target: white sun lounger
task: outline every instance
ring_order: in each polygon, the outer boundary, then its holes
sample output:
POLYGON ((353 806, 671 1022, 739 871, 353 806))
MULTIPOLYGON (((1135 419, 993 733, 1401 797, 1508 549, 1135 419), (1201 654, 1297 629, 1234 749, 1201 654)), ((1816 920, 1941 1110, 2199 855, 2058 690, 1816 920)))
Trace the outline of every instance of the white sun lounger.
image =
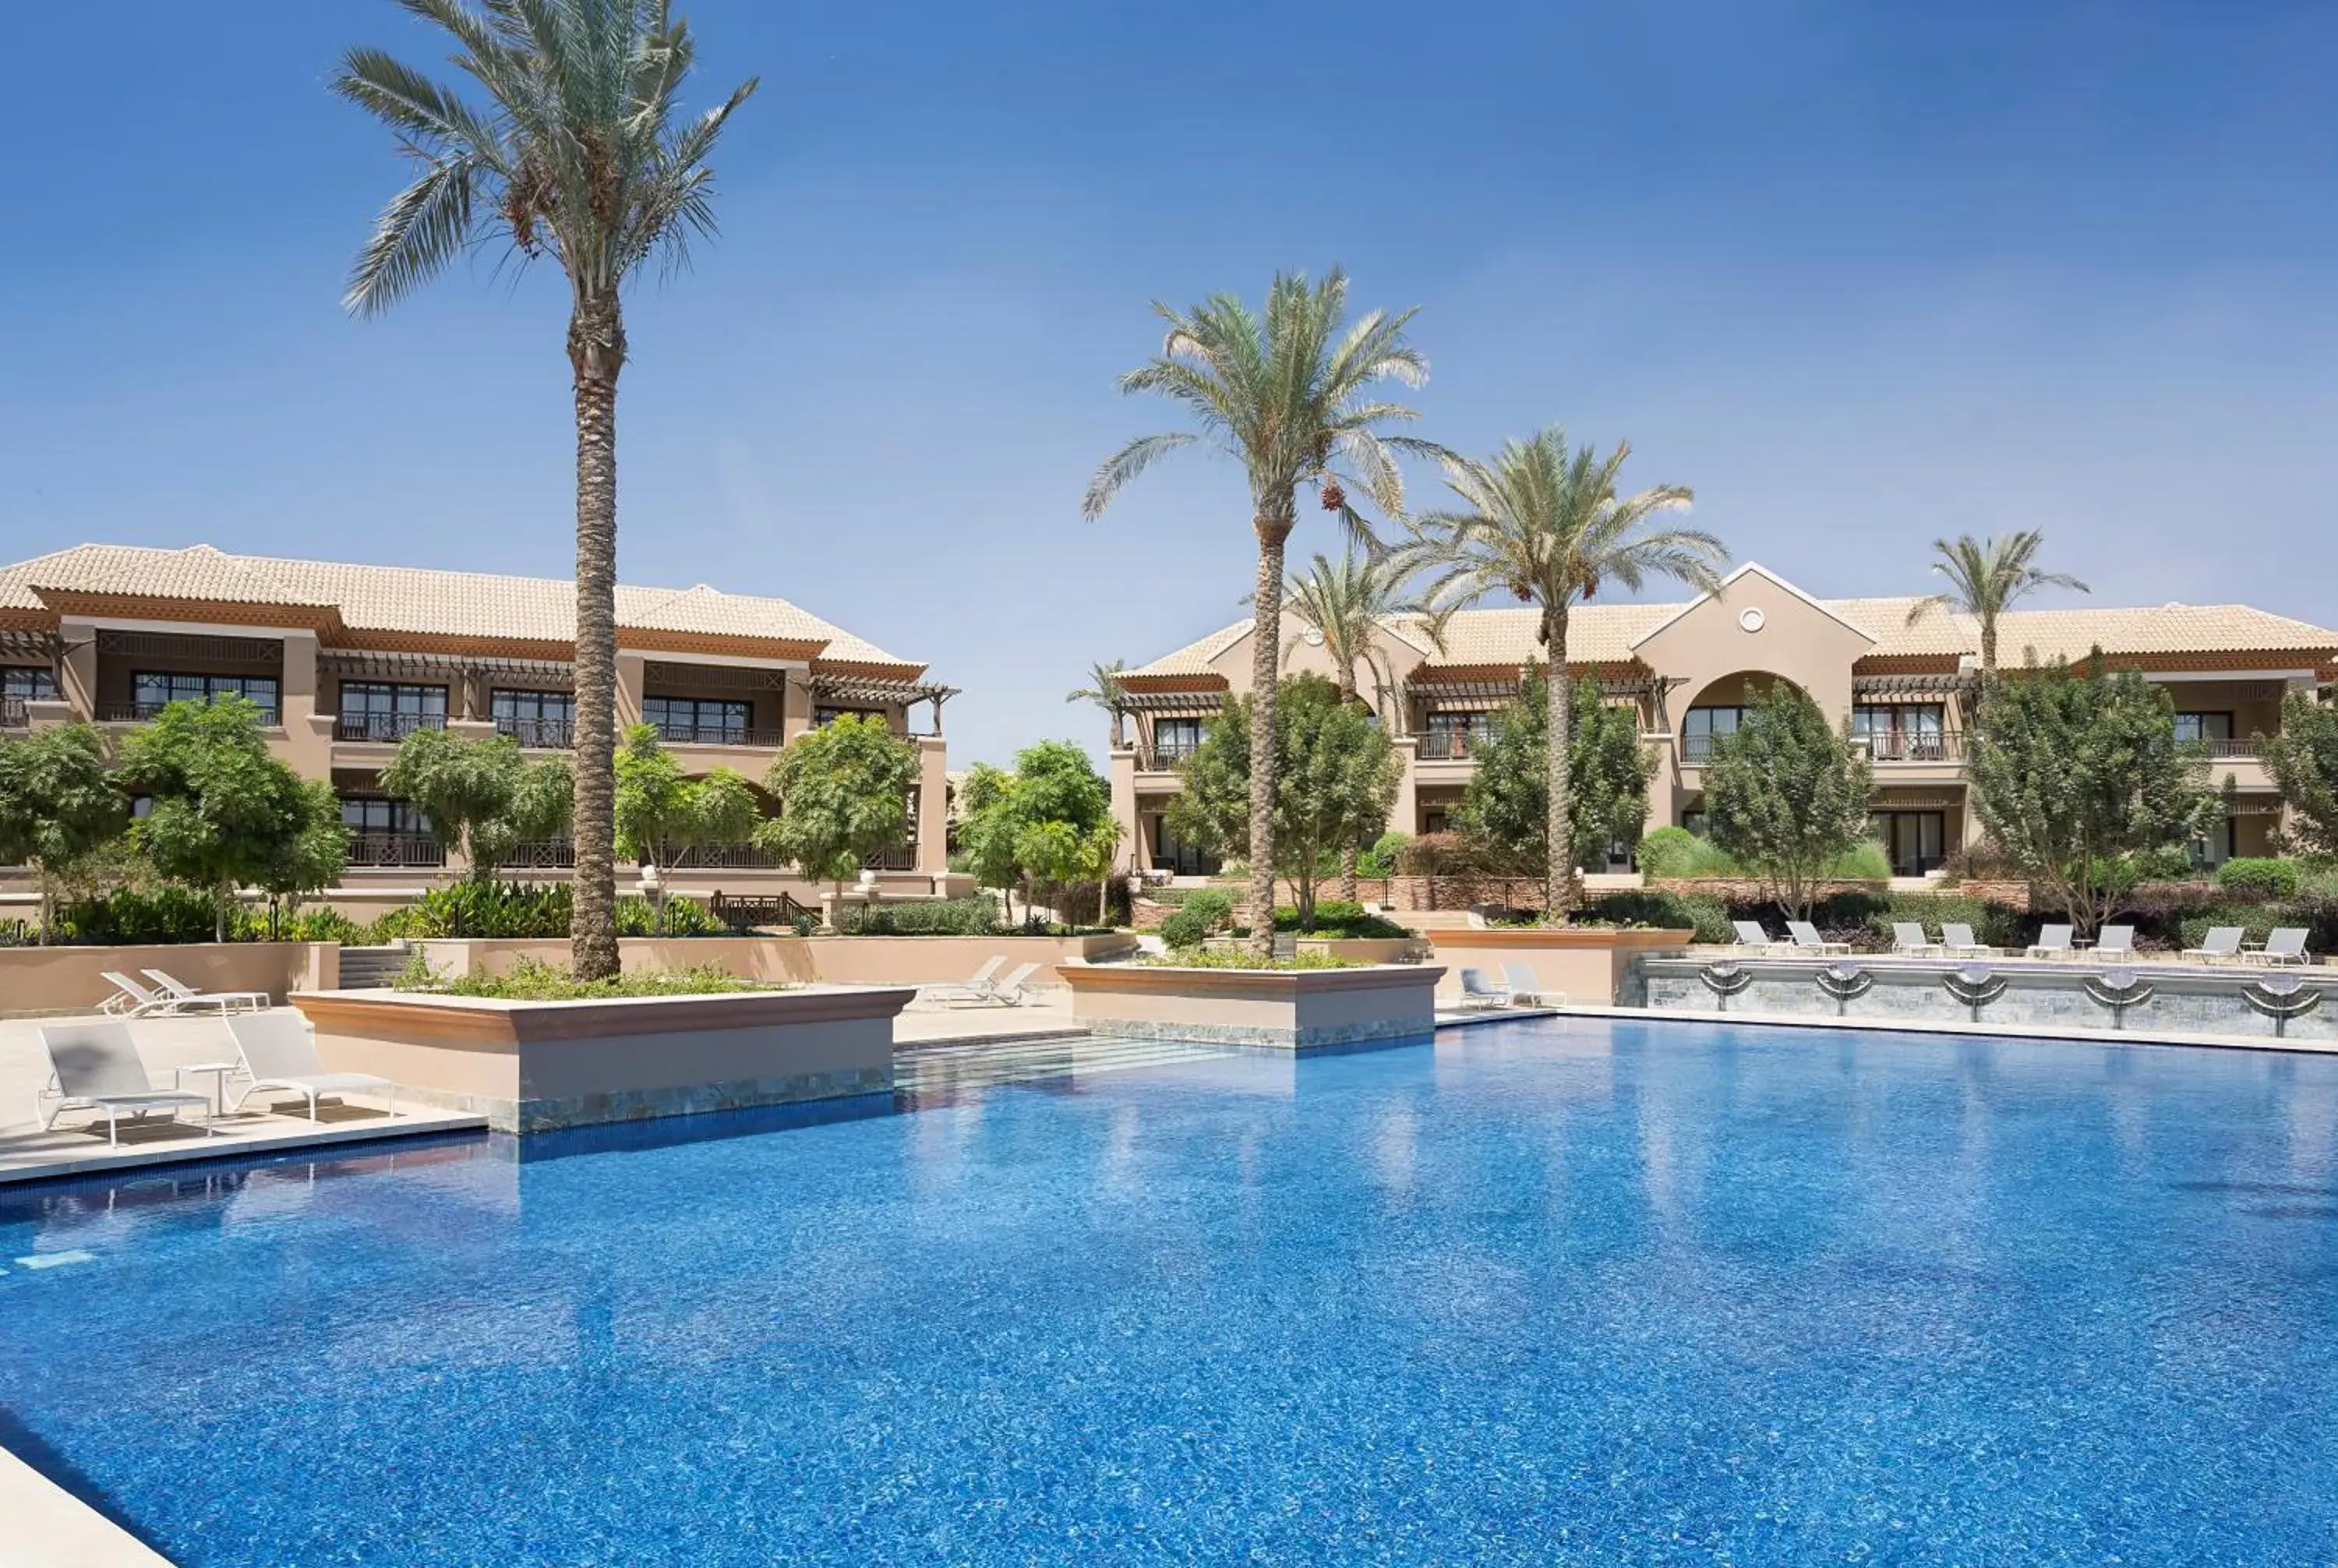
POLYGON ((1461 1006, 1504 1008, 1512 1004, 1513 998, 1509 987, 1491 980, 1482 970, 1473 967, 1462 967, 1459 975, 1460 993, 1456 1004, 1461 1006))
POLYGON ((1942 954, 1942 945, 1930 940, 1921 923, 1911 922, 1893 922, 1892 928, 1894 938, 1894 952, 1896 956, 1919 956, 1942 954))
POLYGON ((1977 940, 1972 928, 1969 924, 1944 922, 1941 926, 1942 939, 1941 947, 1945 956, 1962 957, 1986 957, 1994 956, 1995 949, 1977 940))
POLYGON ((1732 923, 1736 935, 1737 944, 1741 948, 1756 949, 1765 954, 1783 947, 1791 949, 1792 944, 1773 939, 1758 922, 1750 920, 1736 920, 1732 923))
POLYGON ((2099 928, 2097 940, 2091 956, 2099 960, 2132 960, 2136 956, 2133 942, 2135 928, 2130 925, 2109 925, 2099 928))
POLYGON ((139 1017, 173 1010, 173 999, 146 987, 121 972, 104 971, 101 975, 114 989, 114 994, 101 1003, 100 1011, 107 1014, 128 1017, 139 1017))
POLYGON ((180 1008, 216 1006, 223 1013, 240 1008, 250 1011, 262 1010, 273 1005, 269 993, 252 991, 206 993, 198 991, 163 971, 147 967, 142 972, 157 985, 167 999, 180 1008))
POLYGON ((2033 958, 2070 957, 2073 952, 2071 943, 2073 926, 2067 924, 2053 924, 2041 926, 2038 941, 2029 947, 2026 956, 2033 958))
POLYGON ((1849 943, 1830 941, 1823 939, 1812 922, 1789 920, 1787 924, 1793 946, 1798 951, 1825 956, 1851 954, 1852 946, 1849 943))
POLYGON ((2244 952, 2243 958, 2269 965, 2305 965, 2313 962, 2306 951, 2306 943, 2310 933, 2307 928, 2274 928, 2269 934, 2268 939, 2263 948, 2244 952))
POLYGON ((50 1063, 51 1077, 34 1097, 35 1119, 44 1132, 53 1130, 58 1116, 67 1111, 93 1110, 106 1116, 110 1146, 118 1146, 118 1122, 125 1112, 136 1122, 151 1111, 168 1111, 174 1121, 179 1109, 191 1106, 202 1111, 205 1136, 211 1135, 211 1097, 190 1090, 155 1090, 125 1022, 111 1021, 40 1026, 39 1033, 50 1063))
POLYGON ((319 1056, 306 1020, 297 1010, 287 1008, 228 1019, 225 1025, 237 1048, 241 1074, 248 1080, 235 1099, 237 1110, 257 1091, 292 1090, 306 1097, 310 1121, 318 1121, 319 1096, 359 1093, 384 1097, 390 1115, 396 1116, 395 1086, 390 1081, 368 1073, 328 1072, 319 1056))
POLYGON ((958 1005, 989 1005, 1017 1006, 1028 999, 1028 982, 1039 966, 1036 963, 1026 963, 1019 965, 980 995, 969 995, 954 1002, 958 1005))
POLYGON ((2223 959, 2236 959, 2240 956, 2245 927, 2212 927, 2205 933, 2201 946, 2185 950, 2185 956, 2197 958, 2211 964, 2223 959))
POLYGON ((1511 1001, 1514 1004, 1529 1000, 1544 1005, 1556 1005, 1565 1001, 1563 995, 1545 990, 1530 965, 1524 963, 1505 963, 1502 968, 1511 1001))
POLYGON ((928 995, 935 1000, 948 1002, 977 1001, 988 998, 995 977, 1007 960, 1004 956, 994 956, 985 961, 966 982, 928 987, 928 995))

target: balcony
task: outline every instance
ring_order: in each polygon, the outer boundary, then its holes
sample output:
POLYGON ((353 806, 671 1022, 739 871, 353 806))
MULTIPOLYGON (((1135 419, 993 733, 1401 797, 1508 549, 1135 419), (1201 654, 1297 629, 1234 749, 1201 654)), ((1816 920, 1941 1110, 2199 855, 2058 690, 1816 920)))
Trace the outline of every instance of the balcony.
POLYGON ((526 718, 504 715, 492 720, 496 734, 516 740, 524 749, 568 750, 573 748, 575 725, 572 720, 526 718))
POLYGON ((1139 771, 1169 772, 1178 770, 1195 755, 1199 749, 1198 743, 1176 742, 1149 748, 1138 747, 1136 767, 1139 771))
MULTIPOLYGON (((118 701, 96 704, 95 720, 102 723, 143 723, 155 719, 168 704, 162 702, 118 701)), ((266 728, 280 727, 280 710, 272 706, 263 706, 259 709, 260 721, 266 728)))
POLYGON ((1863 737, 1871 760, 1877 762, 1915 763, 1961 761, 1965 754, 1964 738, 1960 731, 1873 731, 1863 737))
POLYGON ((574 841, 565 838, 548 839, 522 841, 514 845, 498 863, 505 869, 571 869, 576 865, 574 841))
POLYGON ((335 740, 395 744, 418 730, 444 730, 447 717, 442 713, 344 713, 336 720, 335 740))
POLYGON ((916 868, 917 855, 915 845, 908 845, 864 858, 862 868, 882 871, 910 871, 916 868))
POLYGON ((446 850, 428 834, 393 832, 359 832, 349 835, 347 864, 351 868, 436 868, 446 865, 446 850))
POLYGON ((2208 755, 2212 760, 2220 760, 2257 759, 2263 755, 2263 741, 2256 738, 2209 738, 2205 741, 2208 755))
POLYGON ((1416 753, 1418 760, 1428 761, 1455 761, 1469 760, 1488 743, 1488 737, 1469 730, 1431 730, 1419 734, 1416 753))
POLYGON ((740 726, 715 724, 690 724, 668 722, 653 726, 662 742, 668 744, 779 749, 784 744, 783 731, 774 729, 752 729, 740 726))
POLYGON ((750 843, 697 846, 681 851, 671 868, 677 870, 732 869, 783 869, 787 864, 776 856, 750 843))

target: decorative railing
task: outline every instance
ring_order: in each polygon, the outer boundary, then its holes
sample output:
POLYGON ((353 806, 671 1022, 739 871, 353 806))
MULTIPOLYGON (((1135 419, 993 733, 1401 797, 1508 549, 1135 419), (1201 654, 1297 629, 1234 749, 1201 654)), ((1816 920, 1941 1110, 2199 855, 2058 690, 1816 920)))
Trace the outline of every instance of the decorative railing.
POLYGON ((497 717, 493 720, 496 734, 516 739, 523 748, 555 750, 567 750, 573 748, 575 725, 571 720, 523 718, 506 715, 497 717))
POLYGON ((347 864, 354 867, 438 867, 446 864, 446 850, 428 834, 386 832, 358 832, 349 836, 347 864))
POLYGON ((783 731, 773 729, 753 729, 740 726, 666 723, 654 726, 662 741, 670 744, 692 744, 775 749, 783 746, 783 731))
POLYGON ((2217 760, 2235 760, 2257 758, 2263 755, 2263 742, 2258 738, 2211 738, 2206 741, 2211 758, 2217 760))
POLYGON ((751 843, 697 846, 678 851, 672 868, 679 870, 715 869, 719 868, 754 869, 782 868, 786 863, 775 855, 751 843))
POLYGON ((1416 757, 1423 760, 1465 760, 1473 755, 1473 746, 1482 744, 1484 738, 1468 730, 1429 730, 1419 735, 1416 757))
POLYGON ((1964 738, 1960 731, 1874 731, 1864 736, 1871 760, 1881 762, 1927 762, 1961 760, 1964 755, 1964 738))
POLYGON ((878 852, 863 858, 862 868, 884 871, 910 871, 916 868, 917 854, 915 845, 911 845, 878 852))
MULTIPOLYGON (((98 722, 144 722, 155 719, 168 703, 130 701, 101 703, 96 706, 95 717, 98 722)), ((263 726, 273 727, 280 725, 280 713, 278 708, 263 706, 260 708, 260 717, 263 726)))
POLYGON ((514 869, 546 869, 573 868, 576 863, 574 841, 565 838, 522 841, 515 845, 501 859, 500 864, 505 867, 514 869))
POLYGON ((1141 771, 1168 771, 1176 769, 1191 760, 1200 748, 1197 742, 1178 741, 1139 749, 1138 766, 1141 771))
POLYGON ((29 726, 29 714, 26 699, 21 696, 0 697, 0 729, 24 729, 29 726))
POLYGON ((707 905, 714 917, 734 931, 751 930, 758 926, 791 926, 803 919, 818 921, 819 911, 784 892, 769 896, 733 896, 717 890, 707 905))
POLYGON ((444 730, 447 717, 442 713, 342 713, 336 721, 335 739, 343 741, 395 743, 418 730, 444 730))

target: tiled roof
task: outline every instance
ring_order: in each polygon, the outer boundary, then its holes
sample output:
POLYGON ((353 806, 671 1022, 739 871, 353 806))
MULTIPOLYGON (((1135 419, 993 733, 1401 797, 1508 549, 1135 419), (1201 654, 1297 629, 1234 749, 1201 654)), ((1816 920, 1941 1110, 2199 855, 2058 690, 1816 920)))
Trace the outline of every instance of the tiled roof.
MULTIPOLYGON (((2244 605, 2170 605, 2009 612, 1999 619, 1999 661, 2017 665, 2033 649, 2040 661, 2084 658, 2096 645, 2113 655, 2225 654, 2306 651, 2338 656, 2338 632, 2244 605)), ((1877 639, 1864 658, 1954 657, 1979 652, 1979 625, 1974 616, 1930 608, 1911 623, 1908 616, 1921 597, 1905 596, 1818 601, 1826 610, 1877 639)), ((1520 665, 1539 659, 1539 610, 1527 606, 1459 612, 1447 624, 1445 651, 1429 652, 1429 665, 1459 667, 1520 665)), ((1569 615, 1569 659, 1576 663, 1624 662, 1633 659, 1632 644, 1683 603, 1581 604, 1569 615)), ((1250 629, 1246 619, 1128 673, 1147 677, 1208 673, 1210 661, 1250 629)), ((1426 648, 1429 640, 1410 618, 1394 629, 1426 648)))
MULTIPOLYGON (((420 635, 483 636, 526 642, 570 642, 574 636, 574 583, 567 580, 226 554, 204 544, 180 550, 107 545, 84 545, 0 569, 0 609, 39 610, 39 590, 336 609, 352 631, 420 635)), ((919 671, 924 666, 892 655, 777 597, 725 593, 702 583, 685 590, 619 584, 615 594, 619 629, 825 644, 821 659, 919 671)))

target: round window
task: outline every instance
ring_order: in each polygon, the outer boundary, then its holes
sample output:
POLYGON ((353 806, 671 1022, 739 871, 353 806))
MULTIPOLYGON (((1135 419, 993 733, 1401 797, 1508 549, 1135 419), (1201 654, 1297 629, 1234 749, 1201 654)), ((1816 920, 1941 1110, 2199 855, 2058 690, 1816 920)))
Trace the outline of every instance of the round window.
POLYGON ((1764 612, 1757 607, 1748 607, 1741 612, 1738 617, 1738 623, 1744 632, 1751 633, 1760 632, 1765 624, 1764 612))

